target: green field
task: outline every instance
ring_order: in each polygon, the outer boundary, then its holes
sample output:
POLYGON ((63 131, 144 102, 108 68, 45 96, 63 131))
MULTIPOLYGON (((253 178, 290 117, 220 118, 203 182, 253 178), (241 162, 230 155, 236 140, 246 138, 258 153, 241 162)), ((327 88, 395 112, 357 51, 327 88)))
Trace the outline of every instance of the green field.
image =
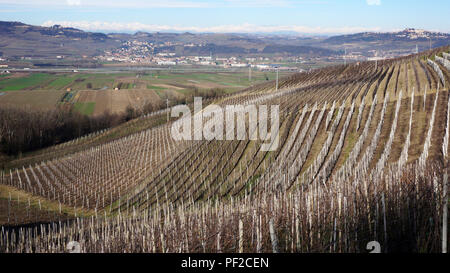
POLYGON ((147 85, 147 89, 159 90, 163 90, 166 88, 158 86, 147 85))
POLYGON ((3 91, 13 91, 27 89, 31 88, 32 89, 42 89, 40 85, 41 85, 48 81, 52 77, 48 74, 42 73, 34 73, 26 77, 16 78, 10 78, 3 80, 0 81, 0 90, 3 91))
POLYGON ((74 109, 80 113, 86 115, 92 115, 95 109, 96 102, 88 102, 84 103, 80 102, 76 102, 75 104, 74 102, 74 109))
MULTIPOLYGON (((72 90, 95 90, 112 89, 116 87, 120 89, 148 89, 157 90, 172 89, 176 90, 189 89, 195 87, 201 89, 222 88, 229 92, 237 91, 255 84, 275 79, 275 73, 271 72, 265 72, 253 71, 251 81, 249 81, 248 72, 181 72, 160 71, 156 72, 124 73, 28 73, 20 72, 20 75, 1 75, 0 80, 0 91, 35 90, 65 90, 69 88, 72 90)), ((280 73, 280 77, 284 76, 289 74, 280 73)))
MULTIPOLYGON (((72 105, 77 112, 87 115, 92 115, 95 111, 96 101, 99 105, 105 101, 95 99, 97 95, 96 91, 111 90, 115 88, 122 90, 133 90, 137 91, 148 90, 155 91, 161 100, 167 98, 181 100, 192 95, 196 92, 203 95, 213 89, 218 89, 222 92, 231 93, 247 88, 253 85, 275 79, 275 73, 271 72, 252 71, 251 82, 247 71, 237 72, 191 72, 169 71, 106 73, 74 73, 70 72, 50 73, 36 73, 22 71, 0 76, 0 93, 6 93, 0 97, 0 104, 9 104, 30 107, 34 109, 50 109, 62 104, 72 105), (90 99, 79 101, 77 96, 78 92, 87 90, 95 92, 90 99)), ((286 73, 280 73, 280 77, 290 75, 286 73)), ((123 97, 123 101, 128 101, 127 97, 123 97)), ((116 109, 109 109, 112 113, 116 109)), ((121 105, 120 99, 117 103, 121 105)), ((118 107, 112 105, 109 107, 118 107)))
POLYGON ((62 89, 70 84, 74 81, 74 77, 67 76, 63 76, 61 77, 56 79, 51 82, 48 86, 48 87, 52 89, 56 89, 58 90, 62 89))

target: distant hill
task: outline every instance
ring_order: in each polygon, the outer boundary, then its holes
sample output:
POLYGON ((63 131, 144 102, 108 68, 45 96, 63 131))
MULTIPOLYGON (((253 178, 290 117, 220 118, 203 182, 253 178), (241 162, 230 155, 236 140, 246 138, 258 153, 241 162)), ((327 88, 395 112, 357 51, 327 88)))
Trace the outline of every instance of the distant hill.
POLYGON ((108 48, 114 48, 120 45, 120 42, 113 39, 102 33, 93 33, 71 28, 66 28, 56 25, 52 27, 44 27, 28 25, 18 22, 0 22, 0 51, 2 51, 4 56, 11 58, 29 57, 40 58, 54 57, 59 55, 64 56, 71 56, 75 57, 88 56, 94 56, 108 48))
MULTIPOLYGON (((313 56, 327 56, 339 53, 329 50, 311 46, 305 47, 301 45, 288 43, 282 39, 271 40, 273 38, 260 37, 244 34, 226 34, 206 33, 202 34, 184 33, 156 33, 138 32, 134 34, 114 33, 109 34, 88 32, 73 28, 68 28, 56 25, 50 27, 34 26, 16 22, 0 22, 0 35, 2 39, 0 43, 0 52, 9 58, 31 57, 36 58, 54 58, 59 55, 67 57, 96 56, 106 50, 120 47, 123 42, 133 40, 150 42, 155 44, 168 42, 175 43, 179 42, 187 44, 192 43, 200 46, 185 47, 181 50, 183 54, 203 55, 216 54, 249 54, 256 53, 263 54, 267 53, 306 54, 313 56)), ((158 51, 169 50, 176 50, 173 46, 159 47, 158 51)))
POLYGON ((450 43, 450 34, 444 33, 434 32, 423 30, 409 28, 402 31, 396 32, 381 33, 369 32, 360 33, 347 35, 343 35, 330 37, 320 42, 321 46, 336 49, 343 49, 344 46, 349 49, 357 50, 366 53, 372 50, 395 51, 400 51, 409 52, 417 47, 419 51, 427 50, 431 46, 433 48, 449 45, 450 43))
POLYGON ((420 42, 429 41, 429 39, 436 41, 443 41, 450 42, 450 34, 445 33, 433 32, 421 30, 410 28, 399 32, 383 33, 368 32, 362 33, 352 34, 348 35, 334 36, 324 40, 324 43, 337 44, 349 43, 360 42, 373 42, 382 41, 387 42, 391 41, 402 42, 420 42))
MULTIPOLYGON (((185 47, 182 52, 185 54, 203 55, 216 54, 279 54, 305 55, 314 56, 326 56, 335 55, 340 54, 334 50, 324 49, 319 46, 313 46, 303 45, 302 41, 307 39, 304 39, 295 37, 295 42, 292 41, 292 37, 286 36, 278 36, 278 40, 271 36, 244 34, 201 33, 200 34, 184 33, 154 33, 138 32, 134 34, 108 34, 109 38, 124 40, 135 40, 155 43, 176 42, 202 44, 202 46, 185 47)), ((160 47, 158 51, 165 50, 170 50, 175 51, 175 47, 160 47)))
POLYGON ((90 57, 102 54, 105 50, 118 49, 124 42, 133 40, 158 44, 167 44, 156 48, 154 52, 174 52, 185 55, 246 55, 250 54, 269 55, 292 55, 308 57, 325 57, 342 55, 345 49, 363 56, 374 56, 374 52, 383 51, 385 56, 394 57, 409 54, 415 51, 417 45, 419 52, 428 49, 431 43, 433 48, 450 44, 450 34, 413 29, 406 29, 400 32, 384 33, 374 33, 370 32, 328 37, 304 37, 288 35, 258 34, 188 33, 160 33, 136 32, 135 34, 117 33, 106 34, 102 33, 86 32, 82 30, 55 25, 50 27, 34 26, 18 22, 0 22, 0 56, 12 59, 30 58, 54 59, 58 56, 77 58, 90 57), (174 46, 170 43, 192 44, 189 46, 174 46))
POLYGON ((302 46, 282 45, 269 45, 264 48, 263 53, 273 54, 276 53, 291 53, 299 55, 306 54, 312 55, 316 54, 324 56, 331 55, 335 55, 336 51, 331 50, 322 48, 307 46, 302 46))

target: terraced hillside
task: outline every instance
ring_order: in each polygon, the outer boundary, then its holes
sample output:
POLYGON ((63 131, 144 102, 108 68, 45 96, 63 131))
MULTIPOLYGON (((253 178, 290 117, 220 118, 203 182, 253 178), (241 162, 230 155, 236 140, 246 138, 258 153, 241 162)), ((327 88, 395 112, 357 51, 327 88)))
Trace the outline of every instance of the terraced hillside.
MULTIPOLYGON (((83 252, 364 252, 368 241, 380 241, 384 252, 440 252, 442 244, 444 208, 449 207, 444 175, 447 171, 450 105, 448 85, 450 80, 449 53, 450 48, 446 47, 416 55, 378 62, 368 62, 326 68, 281 79, 277 90, 273 82, 255 86, 216 100, 216 105, 279 105, 279 147, 273 151, 262 151, 263 140, 213 140, 175 141, 170 134, 173 121, 151 123, 167 114, 162 111, 134 121, 154 124, 122 137, 108 138, 109 130, 42 151, 13 163, 1 176, 2 219, 9 219, 1 230, 0 252, 64 252, 69 241, 79 241, 83 252), (41 204, 45 204, 53 217, 44 221, 59 221, 58 224, 38 224, 25 228, 13 227, 22 223, 34 223, 42 211, 41 204)), ((251 136, 254 123, 247 122, 246 126, 251 136)))

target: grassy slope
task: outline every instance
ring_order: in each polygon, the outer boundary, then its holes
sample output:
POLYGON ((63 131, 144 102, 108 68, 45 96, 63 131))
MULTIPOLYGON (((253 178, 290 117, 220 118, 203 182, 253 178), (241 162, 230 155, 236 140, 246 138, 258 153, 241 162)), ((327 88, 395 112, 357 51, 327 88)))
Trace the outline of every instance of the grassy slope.
POLYGON ((96 102, 88 102, 84 103, 80 102, 76 102, 74 105, 74 109, 80 113, 86 115, 92 115, 95 109, 96 102))
POLYGON ((0 214, 0 225, 4 225, 8 223, 8 213, 9 211, 11 221, 15 224, 25 224, 35 222, 36 217, 38 217, 39 221, 56 221, 62 219, 68 219, 76 217, 74 216, 82 217, 92 215, 93 212, 85 209, 69 207, 63 204, 61 206, 61 214, 60 211, 60 204, 57 202, 49 200, 45 198, 36 196, 16 188, 5 185, 0 185, 0 203, 6 207, 1 209, 9 210, 8 212, 4 211, 0 214), (11 198, 11 202, 7 201, 11 198), (8 209, 8 202, 10 207, 8 209))

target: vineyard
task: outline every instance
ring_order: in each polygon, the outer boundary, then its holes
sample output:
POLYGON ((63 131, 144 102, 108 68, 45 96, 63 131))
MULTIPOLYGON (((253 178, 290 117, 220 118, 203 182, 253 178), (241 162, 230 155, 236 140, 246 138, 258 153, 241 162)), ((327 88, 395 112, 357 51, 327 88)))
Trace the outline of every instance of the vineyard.
POLYGON ((449 145, 450 99, 448 85, 450 81, 450 48, 445 47, 410 56, 375 62, 366 62, 328 67, 281 78, 276 89, 274 82, 262 83, 208 102, 224 107, 228 105, 279 105, 278 150, 264 151, 260 147, 268 142, 249 137, 257 133, 254 125, 247 121, 248 136, 246 140, 211 140, 175 141, 171 136, 171 127, 176 118, 165 118, 170 109, 160 110, 115 128, 99 132, 25 156, 7 165, 0 175, 0 252, 67 252, 67 244, 72 241, 79 241, 82 252, 346 252, 365 252, 368 241, 379 241, 383 252, 441 252, 446 248, 448 215, 447 174, 449 145))

